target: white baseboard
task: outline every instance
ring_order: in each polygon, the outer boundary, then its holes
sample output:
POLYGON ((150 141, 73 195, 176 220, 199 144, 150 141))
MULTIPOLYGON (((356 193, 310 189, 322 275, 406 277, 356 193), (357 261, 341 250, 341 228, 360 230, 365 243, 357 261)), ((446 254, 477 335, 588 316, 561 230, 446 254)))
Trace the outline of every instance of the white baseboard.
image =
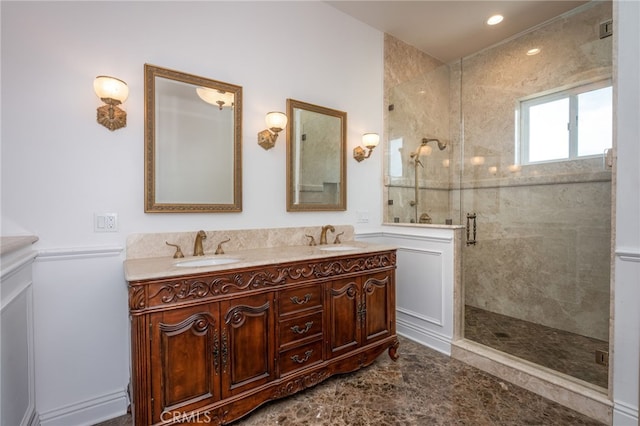
POLYGON ((88 426, 123 415, 127 412, 128 400, 125 389, 114 392, 49 411, 40 414, 40 420, 39 424, 42 426, 88 426))
POLYGON ((451 339, 447 337, 411 323, 397 317, 396 322, 396 328, 397 334, 410 339, 416 342, 449 356, 451 355, 451 339))
POLYGON ((639 418, 638 407, 632 407, 624 403, 614 401, 613 415, 613 419, 612 426, 637 426, 639 423, 639 418))

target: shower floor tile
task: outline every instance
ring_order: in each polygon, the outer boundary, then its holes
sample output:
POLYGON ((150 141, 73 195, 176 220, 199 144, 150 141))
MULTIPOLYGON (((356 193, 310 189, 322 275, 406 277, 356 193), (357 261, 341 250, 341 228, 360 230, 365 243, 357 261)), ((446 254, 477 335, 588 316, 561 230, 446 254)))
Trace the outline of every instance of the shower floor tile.
POLYGON ((604 388, 608 387, 608 367, 595 362, 595 350, 608 351, 608 342, 583 336, 498 314, 474 307, 465 305, 465 338, 503 352, 571 376, 604 388))

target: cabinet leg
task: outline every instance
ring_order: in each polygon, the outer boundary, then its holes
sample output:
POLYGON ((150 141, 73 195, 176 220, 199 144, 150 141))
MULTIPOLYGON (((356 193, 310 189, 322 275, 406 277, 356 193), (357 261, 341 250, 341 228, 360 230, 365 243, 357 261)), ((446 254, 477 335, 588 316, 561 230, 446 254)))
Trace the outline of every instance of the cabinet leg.
POLYGON ((398 355, 397 351, 399 347, 399 341, 396 339, 389 348, 388 351, 389 356, 393 361, 397 361, 398 357, 399 359, 399 353, 398 355))

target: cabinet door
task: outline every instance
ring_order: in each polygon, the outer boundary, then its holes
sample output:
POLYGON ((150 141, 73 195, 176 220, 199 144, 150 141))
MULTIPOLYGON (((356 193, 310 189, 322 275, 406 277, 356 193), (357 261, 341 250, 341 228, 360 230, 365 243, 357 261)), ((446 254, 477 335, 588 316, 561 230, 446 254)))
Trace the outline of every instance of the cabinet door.
POLYGON ((219 351, 219 319, 218 312, 215 308, 216 304, 212 304, 150 314, 151 344, 151 393, 152 419, 153 423, 173 418, 173 413, 180 414, 186 411, 193 410, 220 399, 220 376, 218 355, 219 351))
POLYGON ((363 324, 363 344, 368 344, 387 337, 394 333, 395 303, 395 285, 392 273, 386 272, 379 273, 362 277, 362 290, 364 303, 363 324))
POLYGON ((328 357, 334 357, 354 349, 358 347, 360 343, 360 333, 361 327, 360 322, 362 305, 361 301, 359 284, 355 278, 337 280, 327 283, 326 298, 328 305, 328 325, 327 329, 328 349, 328 357))
POLYGON ((222 323, 221 334, 221 366, 223 373, 222 391, 225 398, 265 383, 274 378, 274 366, 276 353, 275 342, 275 324, 274 293, 267 293, 221 302, 222 323))

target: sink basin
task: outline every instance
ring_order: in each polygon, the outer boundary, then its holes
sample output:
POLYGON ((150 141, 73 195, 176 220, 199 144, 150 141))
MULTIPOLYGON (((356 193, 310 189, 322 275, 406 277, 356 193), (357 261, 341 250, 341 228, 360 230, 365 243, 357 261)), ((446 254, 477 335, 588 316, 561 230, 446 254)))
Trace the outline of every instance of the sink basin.
POLYGON ((175 266, 180 267, 194 267, 213 266, 229 264, 239 262, 241 259, 233 258, 217 258, 202 258, 190 260, 186 260, 182 261, 176 263, 175 266))
POLYGON ((331 246, 321 247, 320 250, 325 251, 343 251, 356 250, 361 248, 356 246, 342 245, 333 245, 331 246))

